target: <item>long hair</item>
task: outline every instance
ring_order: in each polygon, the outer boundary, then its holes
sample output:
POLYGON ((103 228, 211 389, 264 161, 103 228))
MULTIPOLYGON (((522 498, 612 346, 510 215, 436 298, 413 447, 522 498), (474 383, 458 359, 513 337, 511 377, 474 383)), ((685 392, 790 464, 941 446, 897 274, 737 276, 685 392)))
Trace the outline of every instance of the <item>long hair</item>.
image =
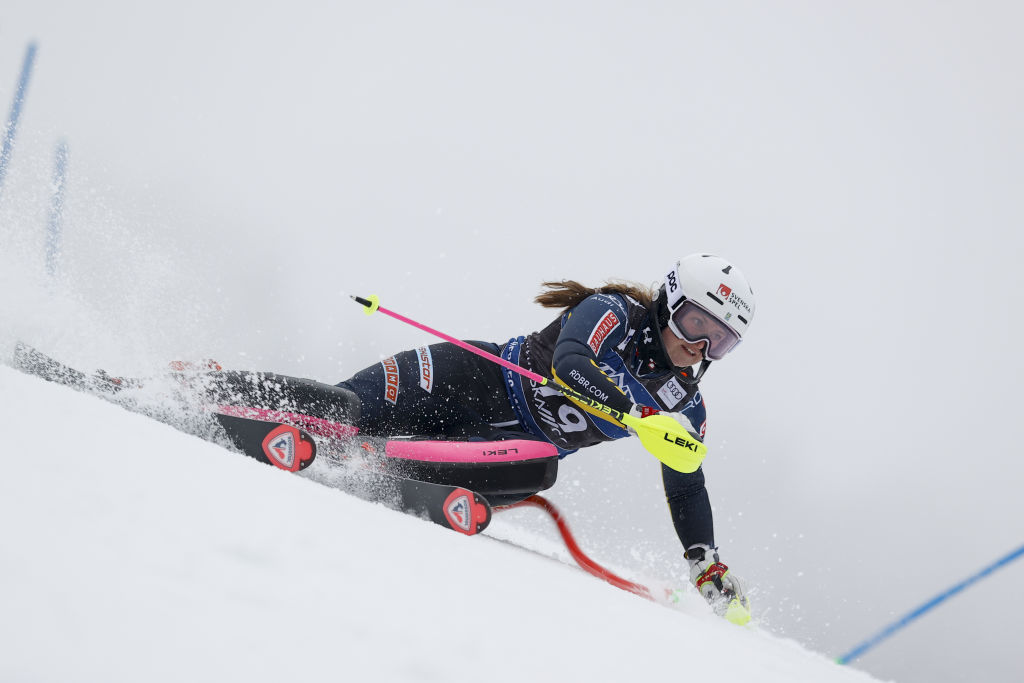
POLYGON ((648 309, 652 307, 658 293, 656 288, 648 287, 633 282, 614 280, 608 280, 604 286, 596 288, 589 288, 574 280, 542 282, 543 291, 535 297, 534 301, 542 306, 549 308, 559 308, 567 310, 577 305, 589 296, 599 293, 604 294, 621 294, 632 298, 648 309))

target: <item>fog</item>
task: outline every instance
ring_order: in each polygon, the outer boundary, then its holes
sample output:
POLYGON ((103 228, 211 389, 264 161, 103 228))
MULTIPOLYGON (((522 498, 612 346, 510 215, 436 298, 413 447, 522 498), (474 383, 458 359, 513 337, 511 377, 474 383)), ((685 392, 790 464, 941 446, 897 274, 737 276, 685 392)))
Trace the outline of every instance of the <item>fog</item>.
MULTIPOLYGON (((531 302, 542 280, 570 277, 595 285, 613 276, 652 284, 676 257, 699 251, 727 256, 751 279, 759 306, 749 336, 734 354, 712 366, 701 386, 709 408, 707 473, 722 559, 750 584, 760 626, 833 656, 1022 541, 1021 465, 1015 446, 1022 362, 1015 348, 1023 297, 1020 271, 1024 137, 1020 127, 1024 57, 1017 35, 1024 11, 1013 3, 503 3, 132 3, 116 0, 85 4, 8 1, 0 29, 0 107, 10 102, 27 42, 40 47, 0 205, 0 342, 20 338, 81 365, 125 373, 151 369, 173 358, 214 357, 227 367, 259 368, 336 382, 394 352, 430 341, 423 333, 381 317, 366 318, 346 294, 378 294, 383 305, 457 336, 498 342, 544 327, 553 315, 531 302), (71 149, 59 281, 43 278, 43 244, 56 144, 64 138, 71 149)), ((551 499, 570 512, 581 542, 599 558, 686 575, 664 501, 657 462, 632 439, 579 452, 565 459, 551 499)), ((1013 565, 945 605, 865 656, 856 666, 894 681, 1015 680, 1021 675, 1013 616, 1024 606, 1024 566, 1013 565)))

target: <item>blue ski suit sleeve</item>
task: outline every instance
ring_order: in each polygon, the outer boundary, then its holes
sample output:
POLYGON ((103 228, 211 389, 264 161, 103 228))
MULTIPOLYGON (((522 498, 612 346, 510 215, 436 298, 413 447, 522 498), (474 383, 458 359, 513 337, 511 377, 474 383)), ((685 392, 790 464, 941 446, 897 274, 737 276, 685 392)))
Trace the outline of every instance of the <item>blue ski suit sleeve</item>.
POLYGON ((628 314, 625 304, 618 295, 595 294, 587 298, 567 313, 555 346, 552 359, 552 369, 559 380, 583 394, 594 398, 615 410, 627 413, 632 407, 632 402, 610 377, 599 368, 596 362, 608 347, 613 347, 622 341, 627 331, 626 321, 628 314))
MULTIPOLYGON (((703 471, 701 467, 692 473, 681 473, 662 464, 662 473, 665 492, 673 523, 678 537, 684 548, 688 548, 695 544, 701 543, 715 547, 713 517, 703 471)), ((706 420, 706 411, 702 395, 698 392, 680 411, 690 419, 691 423, 697 427, 702 442, 706 420)))
POLYGON ((662 473, 665 492, 675 531, 685 550, 695 544, 702 543, 714 547, 714 532, 712 512, 703 472, 700 468, 693 473, 685 474, 662 465, 662 473))
MULTIPOLYGON (((624 301, 618 295, 593 295, 584 300, 567 314, 556 342, 552 359, 553 371, 559 380, 617 410, 627 413, 632 407, 632 402, 613 380, 598 367, 597 361, 607 349, 620 344, 627 333, 627 325, 613 323, 626 320, 628 314, 624 301)), ((713 517, 702 469, 687 475, 662 465, 662 474, 666 498, 676 532, 685 549, 700 542, 714 547, 713 517)), ((699 391, 691 400, 675 409, 685 414, 702 433, 705 421, 705 407, 699 391)))

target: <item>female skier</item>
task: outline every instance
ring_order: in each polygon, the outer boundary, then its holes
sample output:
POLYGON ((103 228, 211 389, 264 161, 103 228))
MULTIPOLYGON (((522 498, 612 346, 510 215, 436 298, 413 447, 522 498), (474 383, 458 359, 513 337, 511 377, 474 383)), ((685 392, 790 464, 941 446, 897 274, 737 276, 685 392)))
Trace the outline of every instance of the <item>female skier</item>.
MULTIPOLYGON (((739 344, 754 315, 754 294, 741 272, 726 260, 713 255, 697 254, 680 259, 667 273, 658 291, 619 281, 594 290, 573 281, 549 282, 535 301, 546 307, 562 309, 561 315, 541 331, 503 343, 469 342, 477 347, 558 382, 617 411, 641 418, 662 410, 696 438, 703 441, 706 410, 697 385, 712 361, 721 360, 739 344)), ((610 416, 447 342, 398 353, 336 385, 357 395, 361 410, 356 425, 363 434, 386 436, 400 434, 492 440, 527 437, 550 442, 562 457, 576 450, 636 433, 610 416)), ((663 482, 672 519, 690 566, 691 581, 721 614, 735 597, 746 606, 743 584, 720 559, 715 544, 711 508, 701 468, 687 475, 662 465, 663 482)))
MULTIPOLYGON (((574 281, 548 282, 536 301, 546 307, 563 309, 559 317, 541 331, 511 339, 503 345, 481 342, 469 343, 535 374, 546 376, 585 397, 625 415, 641 419, 661 410, 700 442, 705 432, 705 407, 697 385, 712 361, 722 360, 740 342, 754 315, 753 293, 741 272, 721 257, 699 254, 680 259, 667 273, 658 291, 623 282, 592 290, 574 281)), ((533 439, 550 443, 561 457, 581 448, 631 435, 632 430, 608 414, 449 342, 399 353, 335 386, 265 373, 220 371, 219 365, 199 374, 206 401, 292 411, 358 427, 358 433, 377 437, 410 436, 480 440, 533 439)), ((690 565, 691 580, 719 613, 726 614, 736 600, 746 609, 743 585, 719 558, 714 538, 712 514, 703 473, 699 468, 688 474, 662 465, 663 482, 672 519, 690 565)), ((109 395, 143 385, 142 381, 80 373, 26 346, 18 346, 14 366, 48 379, 109 395)), ((554 483, 546 473, 543 482, 512 483, 504 478, 484 494, 496 505, 519 500, 554 483)), ((124 406, 143 411, 129 395, 124 406)), ((223 426, 234 417, 217 415, 223 426)), ((441 473, 456 476, 459 469, 441 473)), ((524 471, 516 464, 510 472, 524 471)))

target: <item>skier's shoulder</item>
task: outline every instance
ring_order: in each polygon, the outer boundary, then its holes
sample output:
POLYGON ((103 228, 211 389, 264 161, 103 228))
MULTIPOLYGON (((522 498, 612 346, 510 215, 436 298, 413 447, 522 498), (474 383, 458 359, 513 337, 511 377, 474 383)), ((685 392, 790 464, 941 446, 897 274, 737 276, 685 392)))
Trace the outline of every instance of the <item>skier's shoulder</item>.
POLYGON ((627 294, 616 292, 596 292, 588 296, 575 307, 571 310, 611 310, 624 316, 626 316, 634 306, 641 305, 634 299, 627 294))
POLYGON ((624 299, 618 294, 595 293, 587 297, 563 314, 561 321, 560 341, 574 340, 586 343, 597 355, 600 348, 607 342, 618 344, 629 324, 630 312, 624 299))
POLYGON ((563 326, 571 322, 575 322, 577 326, 581 324, 588 325, 601 325, 607 328, 611 328, 628 325, 631 321, 647 311, 640 303, 625 294, 619 293, 604 293, 598 292, 588 296, 566 312, 562 319, 563 326))

